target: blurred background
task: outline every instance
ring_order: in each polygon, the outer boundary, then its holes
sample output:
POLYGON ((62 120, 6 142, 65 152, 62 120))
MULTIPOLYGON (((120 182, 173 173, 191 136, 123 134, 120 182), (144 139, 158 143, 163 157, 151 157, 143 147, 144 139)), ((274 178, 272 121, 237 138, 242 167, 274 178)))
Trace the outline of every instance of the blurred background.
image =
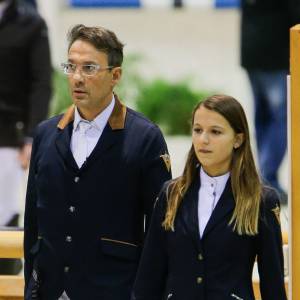
MULTIPOLYGON (((55 70, 54 81, 54 95, 51 104, 50 115, 60 113, 70 102, 66 80, 59 68, 61 62, 65 62, 67 55, 67 44, 66 35, 68 31, 74 24, 81 23, 88 25, 100 25, 113 30, 125 45, 124 51, 125 57, 123 68, 124 74, 122 81, 118 89, 118 93, 123 101, 128 105, 144 113, 151 119, 162 127, 167 139, 172 161, 173 175, 177 176, 181 173, 186 153, 190 145, 188 120, 193 106, 198 100, 212 93, 225 93, 237 98, 243 105, 249 120, 253 146, 255 150, 255 141, 253 119, 253 98, 246 73, 240 66, 240 13, 238 0, 109 0, 74 0, 70 1, 56 0, 49 1, 37 0, 38 10, 46 20, 48 25, 53 66, 55 70)), ((284 188, 287 188, 287 159, 285 158, 280 171, 280 180, 284 188)))
MULTIPOLYGON (((79 23, 89 26, 102 26, 114 31, 120 40, 125 44, 122 80, 116 91, 125 104, 141 112, 154 122, 159 125, 165 135, 171 158, 173 178, 179 176, 182 172, 188 150, 191 146, 190 119, 194 105, 208 96, 217 93, 231 95, 241 102, 247 114, 255 157, 257 162, 256 139, 254 129, 254 99, 246 71, 241 67, 240 52, 240 43, 241 13, 239 0, 50 0, 24 0, 33 4, 47 22, 53 71, 52 81, 53 89, 48 116, 63 113, 72 102, 69 95, 67 79, 60 69, 61 63, 67 61, 67 34, 70 28, 79 23)), ((253 29, 251 24, 250 29, 254 37, 251 41, 257 51, 262 52, 272 61, 278 61, 268 54, 275 52, 273 47, 267 51, 260 51, 255 40, 258 32, 262 33, 263 45, 271 46, 263 39, 267 35, 258 28, 253 29)), ((288 162, 286 154, 279 171, 279 180, 283 190, 288 191, 288 162)), ((51 68, 47 54, 36 57, 34 69, 42 69, 48 64, 48 84, 51 77, 51 68)), ((266 12, 275 7, 275 17, 280 9, 270 1, 266 1, 244 0, 243 5, 256 3, 266 12)), ((22 188, 20 200, 20 215, 23 215, 27 177, 24 172, 22 188)), ((288 230, 287 206, 284 204, 281 216, 283 231, 288 230)), ((278 40, 278 30, 273 29, 273 20, 269 25, 280 50, 284 48, 283 43, 278 40)), ((7 5, 10 1, 0 0, 0 14, 7 5)), ((40 104, 41 111, 48 106, 42 104, 42 97, 37 97, 36 104, 40 104)), ((250 56, 261 67, 256 55, 250 51, 250 56)), ((280 134, 271 127, 271 136, 278 135, 280 143, 280 134)), ((286 275, 287 273, 287 250, 285 250, 286 275)), ((266 133, 262 129, 262 136, 266 141, 266 133)), ((265 29, 265 20, 259 24, 265 29)), ((288 44, 288 26, 285 31, 288 44)), ((285 5, 284 0, 279 0, 280 5, 285 5)), ((275 150, 280 147, 274 141, 275 150)), ((50 93, 44 100, 48 103, 50 93)), ((18 74, 18 68, 11 69, 18 74)), ((10 34, 13 39, 17 40, 14 34, 10 34)), ((8 44, 6 38, 3 38, 4 43, 8 44)), ((268 153, 275 152, 273 147, 268 153)), ((43 37, 48 34, 43 30, 43 37)), ((285 59, 289 54, 286 50, 285 59)), ((9 50, 8 54, 15 54, 9 50)), ((275 22, 280 28, 281 24, 275 22)))

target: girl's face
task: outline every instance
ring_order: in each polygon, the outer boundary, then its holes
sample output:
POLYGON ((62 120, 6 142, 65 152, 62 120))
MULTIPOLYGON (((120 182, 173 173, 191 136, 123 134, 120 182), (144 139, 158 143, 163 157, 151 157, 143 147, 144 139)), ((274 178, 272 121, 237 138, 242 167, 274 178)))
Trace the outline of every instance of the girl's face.
POLYGON ((229 171, 234 149, 239 147, 243 141, 243 134, 236 134, 226 119, 220 114, 214 111, 207 109, 203 106, 202 106, 195 112, 192 135, 192 143, 197 157, 204 170, 208 175, 213 176, 221 175, 229 171))

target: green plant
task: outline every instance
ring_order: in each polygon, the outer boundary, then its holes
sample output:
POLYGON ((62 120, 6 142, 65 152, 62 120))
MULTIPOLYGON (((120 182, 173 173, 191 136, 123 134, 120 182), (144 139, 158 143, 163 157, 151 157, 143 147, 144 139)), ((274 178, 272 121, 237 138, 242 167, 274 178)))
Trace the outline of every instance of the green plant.
POLYGON ((156 79, 151 82, 143 85, 140 90, 139 95, 136 101, 137 110, 141 112, 154 122, 161 126, 165 133, 172 135, 178 134, 187 135, 190 133, 190 121, 193 108, 199 101, 207 97, 210 93, 203 91, 194 91, 190 86, 187 81, 184 81, 172 83, 162 79, 156 79))
MULTIPOLYGON (((137 96, 138 90, 142 83, 142 79, 138 71, 138 63, 142 60, 142 56, 139 54, 130 54, 125 57, 124 62, 122 67, 123 71, 123 75, 120 83, 116 88, 116 92, 122 100, 126 102, 129 106, 134 106, 134 100, 137 96)), ((53 86, 53 96, 50 105, 49 116, 51 116, 63 113, 72 103, 71 97, 70 96, 67 77, 58 69, 54 69, 52 78, 53 86)))
POLYGON ((63 113, 66 109, 68 107, 72 104, 72 101, 69 92, 68 82, 66 76, 59 70, 55 69, 53 73, 52 79, 53 85, 53 97, 51 101, 50 106, 49 115, 51 116, 63 113))
MULTIPOLYGON (((190 134, 190 120, 192 111, 195 105, 201 100, 207 97, 210 93, 203 91, 196 91, 190 87, 189 80, 183 80, 179 82, 170 82, 161 78, 150 81, 144 81, 139 72, 138 68, 143 57, 138 54, 131 54, 126 56, 123 66, 123 77, 120 83, 116 88, 116 92, 125 103, 146 115, 149 119, 158 124, 166 134, 175 135, 186 135, 190 134)), ((60 71, 56 69, 53 74, 53 83, 54 89, 53 98, 50 105, 50 116, 63 113, 72 103, 69 91, 68 82, 66 76, 60 71)))
POLYGON ((124 61, 122 65, 122 72, 123 72, 121 80, 116 87, 115 90, 121 100, 125 102, 129 106, 133 108, 135 107, 135 99, 138 97, 140 89, 144 82, 144 81, 139 71, 141 61, 144 61, 145 58, 141 55, 136 53, 132 53, 124 56, 124 61))

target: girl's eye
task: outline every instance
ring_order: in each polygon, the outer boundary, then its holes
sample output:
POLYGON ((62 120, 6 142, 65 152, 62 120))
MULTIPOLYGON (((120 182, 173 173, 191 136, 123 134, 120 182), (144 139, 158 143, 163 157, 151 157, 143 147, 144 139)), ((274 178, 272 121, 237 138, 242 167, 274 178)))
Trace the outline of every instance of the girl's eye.
POLYGON ((217 130, 213 129, 215 130, 212 130, 212 133, 215 135, 220 135, 221 133, 221 131, 217 130))
POLYGON ((196 133, 201 133, 203 131, 199 128, 195 128, 192 130, 196 133))

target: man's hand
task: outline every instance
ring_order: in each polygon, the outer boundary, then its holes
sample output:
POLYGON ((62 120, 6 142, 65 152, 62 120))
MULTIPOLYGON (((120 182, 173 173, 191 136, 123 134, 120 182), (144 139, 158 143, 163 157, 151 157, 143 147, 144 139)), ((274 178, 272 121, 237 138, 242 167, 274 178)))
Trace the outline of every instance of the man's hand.
POLYGON ((19 155, 19 160, 22 168, 25 170, 29 167, 30 160, 32 148, 32 143, 25 143, 21 149, 20 148, 19 155))

